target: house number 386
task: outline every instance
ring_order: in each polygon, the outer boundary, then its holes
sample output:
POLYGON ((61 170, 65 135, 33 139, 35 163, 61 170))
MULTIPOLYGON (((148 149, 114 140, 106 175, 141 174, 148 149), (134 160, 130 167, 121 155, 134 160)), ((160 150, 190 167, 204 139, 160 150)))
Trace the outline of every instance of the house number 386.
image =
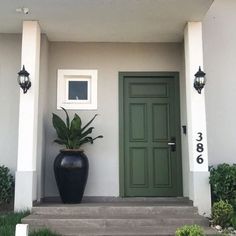
MULTIPOLYGON (((204 147, 202 142, 201 141, 203 140, 203 136, 202 138, 203 134, 200 132, 197 133, 198 137, 196 140, 197 141, 196 150, 198 153, 202 153, 204 151, 204 147)), ((204 161, 203 157, 202 159, 202 154, 199 154, 196 159, 196 160, 198 164, 202 164, 204 161)))

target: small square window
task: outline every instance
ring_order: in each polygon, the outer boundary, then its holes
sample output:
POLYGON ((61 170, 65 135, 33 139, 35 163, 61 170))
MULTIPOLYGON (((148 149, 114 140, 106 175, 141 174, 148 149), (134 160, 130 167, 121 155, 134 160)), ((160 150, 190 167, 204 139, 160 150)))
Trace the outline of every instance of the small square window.
POLYGON ((67 109, 97 109, 97 70, 58 70, 57 103, 57 108, 60 109, 63 107, 67 109))
POLYGON ((68 100, 88 100, 88 81, 69 81, 68 92, 68 100))

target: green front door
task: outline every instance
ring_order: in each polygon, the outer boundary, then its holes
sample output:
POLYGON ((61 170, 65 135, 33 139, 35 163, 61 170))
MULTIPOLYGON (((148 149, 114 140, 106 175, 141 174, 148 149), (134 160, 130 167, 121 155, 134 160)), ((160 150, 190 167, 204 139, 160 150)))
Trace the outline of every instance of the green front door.
POLYGON ((120 74, 120 149, 121 153, 120 166, 121 195, 126 196, 182 196, 182 188, 180 138, 180 129, 178 73, 134 73, 128 72, 120 74))

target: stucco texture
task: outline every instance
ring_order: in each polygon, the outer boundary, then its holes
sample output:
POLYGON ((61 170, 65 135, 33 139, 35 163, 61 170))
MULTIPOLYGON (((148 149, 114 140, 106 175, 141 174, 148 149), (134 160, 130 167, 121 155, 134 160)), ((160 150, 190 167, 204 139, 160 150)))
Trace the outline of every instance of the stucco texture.
POLYGON ((20 91, 19 86, 17 82, 17 73, 19 72, 21 63, 20 61, 21 43, 21 35, 13 34, 0 34, 0 110, 1 108, 0 117, 0 165, 4 165, 10 168, 11 172, 15 174, 17 163, 18 132, 19 110, 19 99, 20 91))
POLYGON ((236 86, 235 78, 236 72, 236 32, 235 28, 236 16, 236 0, 215 0, 211 8, 205 18, 203 23, 204 62, 207 81, 205 89, 206 101, 207 130, 208 134, 209 165, 215 165, 221 163, 236 163, 236 108, 235 104, 236 86))
POLYGON ((98 109, 94 111, 73 110, 69 112, 71 116, 76 112, 80 115, 84 123, 90 119, 94 114, 98 113, 99 115, 96 119, 93 124, 95 128, 94 135, 102 134, 105 138, 97 140, 94 145, 87 145, 83 147, 89 159, 90 165, 90 170, 85 195, 88 196, 119 196, 119 136, 118 89, 118 72, 123 71, 176 71, 180 72, 180 78, 183 77, 183 45, 179 43, 162 44, 148 43, 150 44, 140 43, 63 43, 51 42, 49 46, 49 66, 48 101, 48 116, 46 120, 46 145, 45 186, 45 196, 56 196, 58 194, 53 172, 53 162, 61 147, 52 142, 57 137, 51 122, 52 112, 63 115, 62 111, 56 110, 57 69, 98 69, 98 109))

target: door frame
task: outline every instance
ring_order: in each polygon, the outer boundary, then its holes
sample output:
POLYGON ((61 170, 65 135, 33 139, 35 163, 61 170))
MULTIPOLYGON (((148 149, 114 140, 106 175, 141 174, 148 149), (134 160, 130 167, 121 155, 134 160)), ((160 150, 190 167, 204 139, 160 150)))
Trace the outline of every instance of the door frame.
POLYGON ((148 76, 171 77, 174 79, 175 83, 175 96, 177 99, 175 100, 175 104, 176 122, 180 125, 175 127, 176 131, 176 134, 178 134, 178 137, 180 150, 178 159, 180 160, 180 164, 178 161, 177 172, 178 176, 179 176, 177 184, 178 193, 178 197, 183 195, 183 188, 182 169, 182 165, 181 134, 180 111, 180 99, 179 76, 179 72, 119 72, 119 94, 118 92, 119 98, 119 153, 119 189, 120 197, 126 197, 125 192, 125 165, 124 142, 124 81, 125 77, 133 77, 131 76, 139 77, 148 76))

